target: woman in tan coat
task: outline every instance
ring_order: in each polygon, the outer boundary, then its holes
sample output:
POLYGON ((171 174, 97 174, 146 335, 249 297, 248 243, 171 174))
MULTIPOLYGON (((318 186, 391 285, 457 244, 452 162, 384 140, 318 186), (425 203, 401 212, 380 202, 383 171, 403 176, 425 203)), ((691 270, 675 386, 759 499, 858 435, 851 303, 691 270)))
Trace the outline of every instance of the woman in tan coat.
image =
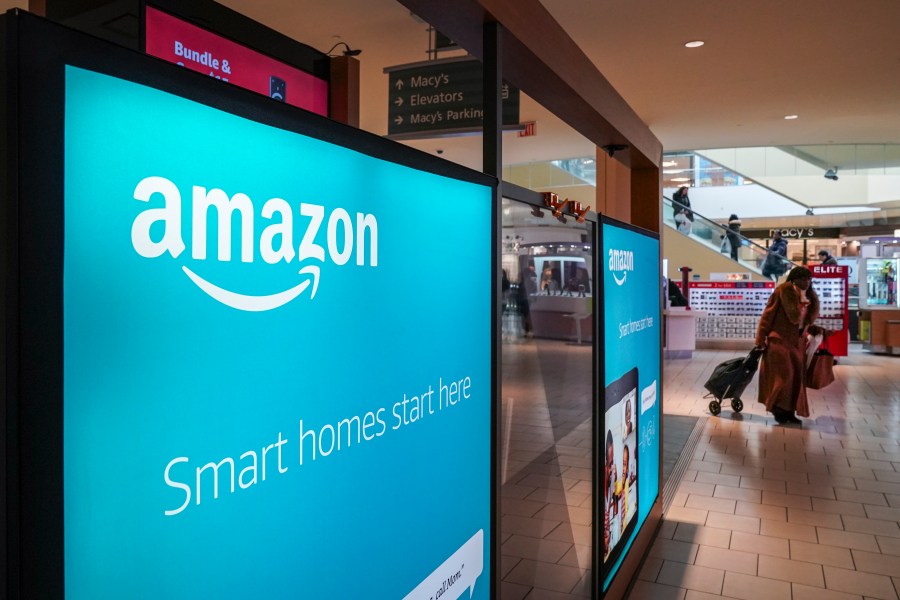
POLYGON ((811 286, 812 274, 808 268, 796 267, 790 271, 785 283, 778 286, 770 298, 761 318, 756 338, 756 345, 765 349, 760 365, 759 400, 779 423, 801 423, 796 415, 808 417, 809 413, 805 384, 805 367, 806 333, 817 334, 823 330, 813 324, 819 312, 819 300, 811 286))

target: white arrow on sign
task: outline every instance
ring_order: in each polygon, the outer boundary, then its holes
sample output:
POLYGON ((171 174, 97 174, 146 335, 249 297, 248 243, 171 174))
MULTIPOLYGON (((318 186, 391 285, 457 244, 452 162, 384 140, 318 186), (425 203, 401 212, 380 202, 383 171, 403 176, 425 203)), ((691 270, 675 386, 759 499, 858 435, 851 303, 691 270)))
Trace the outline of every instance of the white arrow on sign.
POLYGON ((398 97, 394 102, 397 107, 398 105, 398 107, 403 105, 403 101, 402 97, 398 97))
POLYGON ((403 89, 404 83, 403 85, 403 80, 398 79, 395 84, 396 89, 400 90, 403 89))
POLYGON ((397 116, 394 121, 395 123, 395 124, 399 125, 403 123, 403 119, 402 116, 397 116))

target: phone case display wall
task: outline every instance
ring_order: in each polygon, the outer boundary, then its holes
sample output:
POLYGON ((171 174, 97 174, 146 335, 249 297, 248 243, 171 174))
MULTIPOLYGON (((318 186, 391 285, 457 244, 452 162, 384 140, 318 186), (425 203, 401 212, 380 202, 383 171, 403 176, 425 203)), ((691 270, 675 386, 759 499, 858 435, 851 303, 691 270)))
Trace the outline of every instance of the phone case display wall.
POLYGON ((809 268, 813 274, 812 286, 820 301, 819 315, 815 324, 829 331, 826 343, 829 351, 838 356, 846 356, 848 351, 849 336, 848 325, 849 320, 848 303, 848 266, 830 266, 814 265, 809 268))
POLYGON ((898 294, 898 271, 900 271, 900 259, 893 258, 889 259, 883 258, 867 258, 865 262, 865 283, 866 307, 900 307, 900 294, 898 294))
POLYGON ((697 317, 696 333, 697 339, 754 339, 761 315, 775 287, 774 282, 692 282, 690 286, 690 302, 692 309, 706 313, 706 315, 697 317))

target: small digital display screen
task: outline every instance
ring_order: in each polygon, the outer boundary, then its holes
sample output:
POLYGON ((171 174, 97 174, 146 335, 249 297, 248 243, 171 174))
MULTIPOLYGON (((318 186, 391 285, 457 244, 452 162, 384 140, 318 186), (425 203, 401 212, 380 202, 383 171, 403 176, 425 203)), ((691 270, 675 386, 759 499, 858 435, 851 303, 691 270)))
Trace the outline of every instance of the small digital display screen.
POLYGON ((638 471, 636 398, 637 394, 637 369, 634 369, 608 387, 606 393, 606 437, 604 443, 604 491, 603 554, 604 564, 618 557, 623 545, 634 525, 637 508, 638 493, 637 476, 638 471))
POLYGON ((147 5, 146 10, 145 53, 264 95, 271 98, 328 117, 329 88, 327 82, 315 76, 182 20, 147 5))

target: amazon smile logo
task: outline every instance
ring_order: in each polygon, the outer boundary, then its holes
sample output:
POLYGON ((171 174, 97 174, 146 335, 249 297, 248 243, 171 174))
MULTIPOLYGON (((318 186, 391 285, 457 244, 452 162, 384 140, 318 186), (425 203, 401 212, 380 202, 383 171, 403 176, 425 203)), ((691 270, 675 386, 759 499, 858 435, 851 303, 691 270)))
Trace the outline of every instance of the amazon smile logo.
MULTIPOLYGON (((223 190, 193 186, 191 193, 191 258, 197 261, 207 260, 207 217, 212 210, 218 217, 217 261, 230 262, 232 258, 232 223, 237 212, 240 232, 240 262, 254 263, 257 253, 266 264, 291 263, 296 257, 299 266, 297 273, 301 280, 287 283, 283 290, 268 295, 252 295, 243 291, 227 289, 202 277, 185 265, 181 267, 184 274, 201 290, 215 300, 234 309, 254 312, 271 310, 289 303, 310 288, 310 300, 315 297, 319 284, 321 268, 326 259, 326 248, 316 243, 316 237, 325 222, 327 256, 334 265, 346 265, 355 256, 356 265, 365 267, 368 254, 368 266, 376 267, 378 256, 378 225, 374 215, 357 213, 354 220, 346 210, 336 207, 326 218, 325 207, 315 204, 299 203, 299 215, 308 219, 298 247, 294 248, 294 210, 290 203, 280 198, 270 198, 263 205, 257 216, 251 197, 239 192, 230 196, 223 190), (256 218, 268 223, 263 229, 258 241, 254 239, 256 218)), ((148 208, 139 213, 132 224, 131 238, 134 249, 143 258, 157 258, 167 253, 177 259, 186 249, 182 229, 182 196, 177 186, 166 178, 152 176, 139 181, 134 192, 134 199, 145 203, 158 196, 164 205, 157 208, 148 208), (150 228, 162 222, 163 234, 161 239, 153 240, 150 228)))
POLYGON ((632 251, 610 249, 608 253, 609 260, 608 267, 617 285, 621 286, 625 284, 628 272, 634 271, 634 256, 632 251))

